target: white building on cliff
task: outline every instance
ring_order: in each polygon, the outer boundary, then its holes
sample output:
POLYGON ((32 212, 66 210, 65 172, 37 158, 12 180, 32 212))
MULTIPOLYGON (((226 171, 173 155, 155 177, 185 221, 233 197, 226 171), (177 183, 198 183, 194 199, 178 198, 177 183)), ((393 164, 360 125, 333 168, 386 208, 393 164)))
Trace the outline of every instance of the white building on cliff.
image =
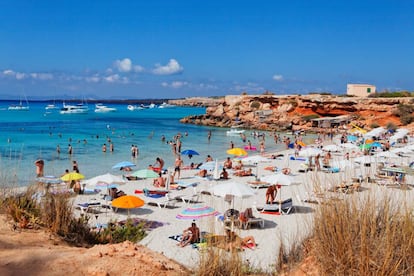
POLYGON ((376 92, 376 88, 374 85, 364 84, 347 84, 347 95, 352 96, 362 97, 366 97, 376 92))

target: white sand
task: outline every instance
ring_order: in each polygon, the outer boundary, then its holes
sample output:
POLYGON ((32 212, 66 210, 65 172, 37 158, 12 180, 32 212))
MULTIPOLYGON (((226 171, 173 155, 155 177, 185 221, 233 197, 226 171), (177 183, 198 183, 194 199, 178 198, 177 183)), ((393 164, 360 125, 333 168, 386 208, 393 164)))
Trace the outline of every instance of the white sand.
MULTIPOLYGON (((261 229, 255 225, 247 230, 236 230, 241 237, 252 235, 258 245, 255 250, 247 249, 241 253, 244 258, 249 261, 251 265, 268 271, 272 270, 276 261, 281 242, 287 246, 304 238, 310 233, 312 226, 312 214, 317 205, 305 203, 301 200, 309 197, 312 192, 319 189, 328 195, 343 198, 348 198, 366 195, 372 193, 391 194, 400 200, 407 199, 412 203, 414 198, 413 190, 404 191, 400 189, 381 187, 376 184, 368 183, 363 183, 363 191, 352 194, 340 194, 326 191, 329 187, 337 185, 343 181, 348 181, 353 177, 361 175, 374 175, 376 163, 369 167, 357 167, 353 169, 347 169, 339 173, 313 172, 299 173, 298 170, 303 161, 291 161, 288 157, 294 151, 289 150, 282 152, 286 157, 279 159, 271 160, 267 163, 260 163, 258 173, 259 177, 273 173, 263 168, 268 166, 287 167, 291 168, 293 177, 298 184, 293 184, 289 186, 282 186, 277 198, 281 199, 293 198, 295 209, 288 215, 272 215, 262 214, 256 211, 253 215, 265 219, 265 227, 261 229)), ((183 248, 176 246, 177 242, 167 237, 174 235, 181 234, 184 229, 190 226, 192 220, 182 220, 176 219, 176 215, 190 205, 182 202, 176 202, 177 209, 160 208, 146 204, 142 207, 129 212, 130 217, 136 217, 163 222, 168 224, 151 231, 140 243, 191 268, 195 268, 200 255, 200 251, 189 246, 183 248)), ((234 208, 242 211, 246 208, 255 205, 259 206, 264 204, 266 189, 257 189, 255 196, 248 198, 234 198, 234 208)), ((196 188, 197 192, 209 190, 211 186, 224 182, 204 180, 193 177, 198 170, 182 170, 182 181, 199 183, 196 188)), ((119 188, 128 194, 137 195, 147 202, 153 201, 142 194, 133 194, 136 189, 141 190, 145 187, 155 189, 152 185, 152 179, 147 180, 131 181, 119 188)), ((213 217, 198 220, 197 223, 201 230, 211 233, 224 234, 223 224, 213 217)), ((122 220, 128 218, 128 212, 124 210, 115 213, 111 211, 99 214, 98 220, 92 215, 91 224, 100 223, 105 223, 110 220, 122 220)), ((230 207, 221 197, 202 195, 198 201, 213 207, 221 213, 230 207)), ((75 203, 91 201, 95 199, 104 202, 99 195, 81 195, 76 197, 75 203)), ((256 177, 237 177, 230 174, 230 181, 244 182, 253 181, 256 177)), ((193 194, 193 188, 189 187, 183 190, 171 192, 172 196, 193 194)), ((333 154, 333 165, 343 159, 343 153, 339 154, 333 154)), ((405 163, 413 158, 402 159, 405 163)), ((393 162, 402 162, 400 158, 393 162)), ((409 177, 408 183, 414 183, 409 177)), ((331 144, 332 140, 325 143, 331 144)), ((257 169, 253 168, 254 174, 257 169)))

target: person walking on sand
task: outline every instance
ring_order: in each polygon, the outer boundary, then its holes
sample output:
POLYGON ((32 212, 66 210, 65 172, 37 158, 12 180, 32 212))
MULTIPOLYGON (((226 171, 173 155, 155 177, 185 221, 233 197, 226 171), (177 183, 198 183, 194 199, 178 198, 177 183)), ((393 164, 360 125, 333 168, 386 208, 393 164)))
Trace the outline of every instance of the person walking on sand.
POLYGON ((35 161, 36 171, 36 175, 37 177, 41 177, 44 176, 44 160, 40 159, 35 161))
POLYGON ((159 157, 157 157, 156 160, 155 165, 154 163, 153 168, 155 171, 162 172, 164 164, 165 164, 164 160, 159 157))
POLYGON ((175 179, 175 174, 178 173, 178 175, 177 179, 180 179, 180 175, 181 167, 183 164, 183 160, 182 162, 181 156, 177 156, 177 157, 174 164, 174 172, 173 176, 175 179))

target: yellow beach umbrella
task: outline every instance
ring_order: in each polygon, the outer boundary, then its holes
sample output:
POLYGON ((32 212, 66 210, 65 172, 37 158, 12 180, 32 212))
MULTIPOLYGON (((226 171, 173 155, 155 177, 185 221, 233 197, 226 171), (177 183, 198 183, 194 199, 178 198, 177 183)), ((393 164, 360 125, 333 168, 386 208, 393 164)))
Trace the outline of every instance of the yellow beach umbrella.
POLYGON ((75 172, 71 172, 66 174, 61 177, 61 180, 68 182, 69 181, 76 181, 84 178, 86 177, 82 174, 75 172))
POLYGON ((247 155, 247 153, 244 149, 240 148, 234 148, 227 150, 227 154, 230 154, 238 156, 242 156, 247 155))

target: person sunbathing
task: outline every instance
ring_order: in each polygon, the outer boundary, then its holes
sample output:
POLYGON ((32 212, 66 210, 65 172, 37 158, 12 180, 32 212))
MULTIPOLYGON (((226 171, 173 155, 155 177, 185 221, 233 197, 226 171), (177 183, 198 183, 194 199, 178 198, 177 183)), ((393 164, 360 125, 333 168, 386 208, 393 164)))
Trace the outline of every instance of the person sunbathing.
POLYGON ((196 176, 206 177, 207 175, 207 170, 205 169, 201 170, 200 171, 196 173, 196 176))
POLYGON ((252 173, 252 169, 250 168, 247 170, 240 170, 235 172, 234 175, 237 176, 242 177, 246 176, 250 176, 254 175, 252 173))
POLYGON ((220 175, 220 179, 228 179, 228 173, 224 167, 220 175))
POLYGON ((243 164, 241 160, 239 160, 236 165, 233 166, 233 169, 236 170, 242 170, 243 168, 243 164))
POLYGON ((156 187, 165 187, 165 185, 166 179, 162 177, 162 175, 160 171, 158 178, 154 179, 153 184, 156 187))
POLYGON ((231 157, 227 157, 226 161, 224 163, 224 165, 223 163, 225 169, 232 169, 232 162, 230 158, 231 157))
POLYGON ((288 175, 291 173, 291 169, 289 168, 283 168, 282 171, 283 174, 288 175))
POLYGON ((126 195, 122 190, 118 190, 117 188, 113 187, 114 188, 110 188, 109 193, 110 197, 113 199, 119 198, 120 197, 126 195))
POLYGON ((200 231, 195 222, 192 222, 191 227, 188 228, 183 231, 183 233, 182 240, 176 245, 183 247, 189 244, 200 242, 200 231))
POLYGON ((253 236, 247 236, 243 238, 242 238, 235 233, 235 232, 228 229, 226 231, 226 243, 227 241, 225 248, 227 251, 240 250, 244 250, 244 247, 254 247, 257 245, 253 236))

